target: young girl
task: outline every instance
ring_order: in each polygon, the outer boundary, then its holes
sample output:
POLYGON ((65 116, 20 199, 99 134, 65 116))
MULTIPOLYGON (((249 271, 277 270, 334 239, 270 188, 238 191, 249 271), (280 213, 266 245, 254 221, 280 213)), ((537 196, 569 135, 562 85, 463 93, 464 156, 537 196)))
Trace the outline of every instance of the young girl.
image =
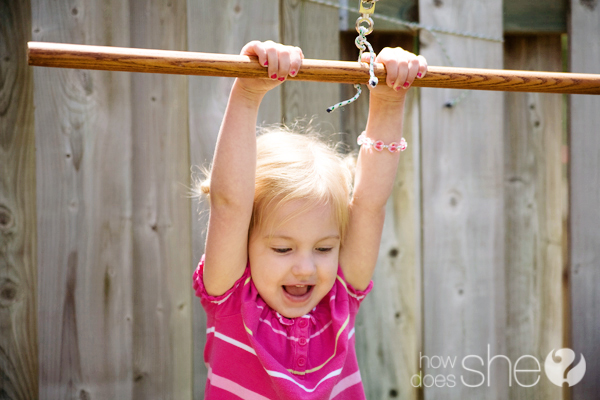
POLYGON ((205 253, 193 277, 195 289, 207 314, 207 342, 204 355, 208 370, 205 399, 364 399, 364 393, 354 347, 354 322, 360 303, 372 286, 371 278, 376 264, 384 218, 384 208, 392 189, 398 163, 405 94, 414 79, 425 75, 427 67, 425 60, 399 48, 382 50, 375 61, 385 63, 388 79, 371 90, 369 116, 362 148, 358 157, 353 192, 350 171, 334 151, 314 138, 282 130, 255 137, 258 107, 265 93, 300 71, 303 57, 301 49, 268 42, 253 41, 244 46, 241 54, 257 56, 272 79, 237 79, 233 86, 217 142, 210 179, 201 186, 211 202, 205 253))

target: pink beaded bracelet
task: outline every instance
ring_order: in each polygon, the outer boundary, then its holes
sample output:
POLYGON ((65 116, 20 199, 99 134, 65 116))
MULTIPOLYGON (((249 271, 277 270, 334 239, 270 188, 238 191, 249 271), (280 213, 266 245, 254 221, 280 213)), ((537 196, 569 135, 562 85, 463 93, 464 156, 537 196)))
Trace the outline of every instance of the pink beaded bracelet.
POLYGON ((374 141, 366 136, 364 132, 358 137, 357 142, 360 147, 364 145, 367 149, 372 146, 375 150, 380 151, 387 148, 391 153, 403 151, 407 148, 407 144, 404 138, 401 138, 400 143, 393 142, 388 145, 384 144, 382 140, 374 141))

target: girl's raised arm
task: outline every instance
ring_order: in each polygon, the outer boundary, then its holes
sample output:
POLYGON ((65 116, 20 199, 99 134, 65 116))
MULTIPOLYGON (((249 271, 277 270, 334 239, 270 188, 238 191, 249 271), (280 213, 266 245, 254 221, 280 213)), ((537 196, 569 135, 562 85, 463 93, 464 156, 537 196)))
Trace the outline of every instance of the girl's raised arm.
POLYGON ((216 296, 225 293, 243 273, 247 262, 247 252, 248 230, 253 208, 255 184, 256 156, 256 125, 259 106, 265 94, 285 80, 288 74, 295 75, 301 66, 302 53, 299 48, 281 45, 273 42, 262 42, 254 41, 247 44, 242 50, 241 55, 258 56, 259 62, 266 68, 271 79, 236 79, 231 92, 218 137, 212 166, 210 184, 210 214, 207 233, 203 279, 206 290, 211 295, 216 296))
MULTIPOLYGON (((400 152, 391 152, 386 149, 379 151, 364 146, 360 150, 357 164, 353 196, 350 203, 350 221, 346 238, 340 253, 340 263, 347 281, 355 288, 361 290, 366 289, 372 277, 377 260, 385 214, 385 205, 392 191, 400 156, 400 152)), ((415 78, 423 78, 427 69, 427 64, 424 58, 405 51, 400 48, 384 48, 375 61, 384 63, 387 73, 386 83, 382 82, 370 91, 370 104, 368 120, 365 135, 374 142, 381 141, 387 145, 401 142, 404 104, 406 93, 415 78)), ((368 54, 364 54, 364 59, 368 60, 368 54)))

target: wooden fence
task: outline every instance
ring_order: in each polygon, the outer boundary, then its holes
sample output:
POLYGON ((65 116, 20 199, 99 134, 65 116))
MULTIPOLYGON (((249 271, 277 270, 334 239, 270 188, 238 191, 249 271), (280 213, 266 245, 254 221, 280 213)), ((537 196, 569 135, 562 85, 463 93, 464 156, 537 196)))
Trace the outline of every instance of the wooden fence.
MULTIPOLYGON (((202 355, 205 339, 205 317, 191 290, 191 274, 202 253, 206 212, 188 197, 193 171, 210 162, 232 79, 27 67, 25 50, 27 40, 226 53, 237 53, 247 41, 272 39, 302 47, 307 58, 354 60, 354 13, 308 0, 207 1, 141 0, 76 1, 4 0, 0 2, 0 349, 0 399, 200 399, 207 376, 202 355)), ((411 151, 404 152, 386 221, 374 289, 363 304, 356 326, 356 345, 368 399, 438 399, 600 399, 600 96, 455 91, 446 89, 413 89, 407 103, 404 133, 411 151), (558 348, 572 348, 576 352, 575 365, 584 355, 587 367, 585 377, 572 388, 555 386, 543 372, 546 355, 558 348), (442 359, 456 364, 439 365, 442 359)), ((600 73, 600 3, 595 0, 550 1, 500 0, 381 0, 376 7, 380 15, 419 21, 423 25, 504 38, 504 43, 421 30, 417 37, 395 23, 375 18, 375 32, 369 37, 376 48, 399 45, 425 55, 431 65, 453 66, 561 71, 567 67, 573 72, 600 73)), ((317 115, 325 136, 343 131, 337 138, 353 145, 366 120, 368 98, 328 115, 324 109, 353 92, 350 85, 288 82, 265 97, 258 119, 266 124, 317 115)))

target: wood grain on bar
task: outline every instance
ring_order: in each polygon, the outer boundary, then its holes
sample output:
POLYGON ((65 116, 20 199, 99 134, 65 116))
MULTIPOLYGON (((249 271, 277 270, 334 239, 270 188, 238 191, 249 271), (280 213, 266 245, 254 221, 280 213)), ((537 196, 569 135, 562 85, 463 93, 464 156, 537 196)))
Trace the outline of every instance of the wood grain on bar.
MULTIPOLYGON (((252 57, 237 55, 127 48, 38 42, 28 42, 28 65, 51 67, 137 72, 213 76, 260 78, 267 78, 267 70, 252 57)), ((424 78, 415 80, 412 86, 460 89, 581 94, 600 94, 600 75, 594 74, 566 73, 443 67, 429 66, 427 74, 424 78)), ((297 76, 289 79, 304 81, 318 81, 340 83, 367 83, 369 77, 367 65, 349 61, 338 61, 305 59, 297 76)), ((385 67, 381 64, 376 64, 375 73, 381 82, 385 79, 385 67)))

